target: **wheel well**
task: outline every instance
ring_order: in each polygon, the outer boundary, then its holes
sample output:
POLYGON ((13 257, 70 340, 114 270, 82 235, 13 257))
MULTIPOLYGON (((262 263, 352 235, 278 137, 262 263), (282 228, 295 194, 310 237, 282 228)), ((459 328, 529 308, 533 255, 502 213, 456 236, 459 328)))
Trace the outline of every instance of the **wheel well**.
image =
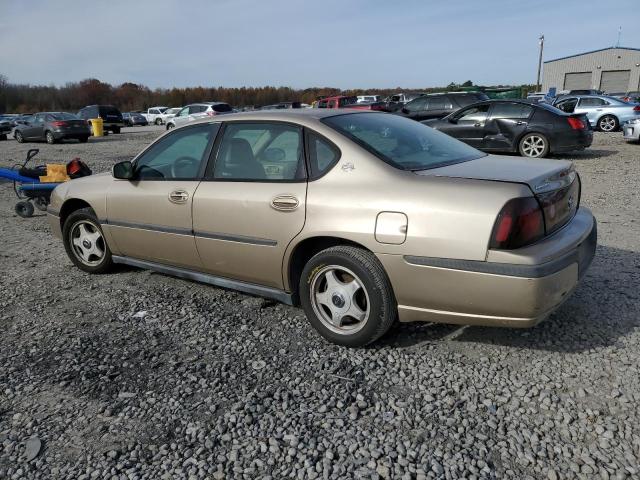
POLYGON ((60 213, 60 224, 62 228, 66 219, 70 214, 77 210, 84 208, 91 207, 88 203, 83 200, 77 199, 69 199, 64 202, 61 208, 60 213))
POLYGON ((299 306, 299 297, 298 292, 299 280, 303 270, 308 261, 315 255, 321 251, 331 247, 342 245, 348 245, 360 248, 368 251, 370 250, 358 243, 344 238, 327 236, 307 238, 296 246, 291 255, 289 261, 288 272, 289 285, 292 295, 294 305, 299 306))

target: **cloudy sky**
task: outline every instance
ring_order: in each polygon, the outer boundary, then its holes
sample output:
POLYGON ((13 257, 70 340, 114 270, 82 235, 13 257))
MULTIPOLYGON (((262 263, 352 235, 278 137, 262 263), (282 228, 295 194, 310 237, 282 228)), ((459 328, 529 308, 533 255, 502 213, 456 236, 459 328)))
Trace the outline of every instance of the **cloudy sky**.
POLYGON ((471 80, 478 84, 515 84, 535 82, 539 34, 545 33, 545 60, 615 45, 619 27, 623 27, 621 45, 640 48, 638 0, 616 0, 609 2, 586 0, 544 0, 534 1, 494 0, 439 1, 415 0, 106 0, 0 0, 0 70, 12 83, 57 84, 93 77, 115 84, 129 81, 154 87, 187 86, 243 86, 284 85, 299 88, 312 86, 359 87, 426 87, 471 80))

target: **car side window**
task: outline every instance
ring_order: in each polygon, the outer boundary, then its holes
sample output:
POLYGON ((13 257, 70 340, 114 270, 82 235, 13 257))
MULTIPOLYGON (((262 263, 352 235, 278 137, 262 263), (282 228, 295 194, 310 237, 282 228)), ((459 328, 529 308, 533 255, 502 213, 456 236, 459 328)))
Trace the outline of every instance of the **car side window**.
POLYGON ((428 110, 443 110, 452 109, 453 107, 450 101, 447 97, 444 96, 440 97, 429 97, 429 103, 428 110))
POLYGON ((485 122, 490 105, 491 104, 485 104, 467 108, 456 115, 455 119, 459 122, 474 122, 472 123, 485 122))
POLYGON ((425 97, 420 97, 408 103, 404 107, 410 112, 425 110, 427 107, 427 98, 425 97))
POLYGON ((340 157, 340 153, 339 149, 325 138, 314 132, 308 131, 307 141, 310 172, 310 179, 315 179, 320 177, 330 170, 338 161, 340 157))
POLYGON ((295 181, 305 179, 306 175, 303 154, 302 128, 286 124, 264 122, 266 123, 227 123, 217 153, 213 174, 213 179, 224 180, 247 181, 295 181))
POLYGON ((147 150, 136 160, 134 168, 134 179, 139 180, 193 180, 198 178, 201 167, 208 157, 213 140, 219 128, 219 124, 204 124, 178 130, 164 136, 147 150))
POLYGON ((491 118, 496 119, 528 119, 533 110, 532 106, 516 103, 494 103, 491 112, 491 118))
POLYGON ((189 107, 185 107, 181 109, 176 115, 178 117, 184 116, 188 115, 189 109, 189 107))
POLYGON ((604 100, 599 98, 581 98, 579 103, 580 107, 584 107, 601 106, 609 104, 604 100))
POLYGON ((42 114, 36 114, 33 118, 33 123, 38 124, 43 124, 44 122, 44 115, 42 114))

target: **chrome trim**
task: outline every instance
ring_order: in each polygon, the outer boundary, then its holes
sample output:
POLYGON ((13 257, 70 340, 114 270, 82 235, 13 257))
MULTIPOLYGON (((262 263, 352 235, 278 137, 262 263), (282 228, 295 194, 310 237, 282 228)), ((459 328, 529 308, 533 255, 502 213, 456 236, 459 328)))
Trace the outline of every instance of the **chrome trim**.
POLYGON ((277 241, 269 239, 247 236, 226 234, 222 233, 212 233, 208 232, 194 231, 194 236, 201 238, 217 240, 228 241, 247 244, 267 246, 277 246, 277 241))
POLYGON ((288 305, 293 305, 293 299, 291 294, 281 290, 231 279, 216 276, 200 272, 138 259, 122 256, 113 255, 111 260, 115 263, 128 265, 139 268, 151 270, 164 274, 211 285, 222 288, 234 290, 252 295, 273 299, 288 305))
POLYGON ((178 228, 158 225, 137 223, 120 221, 108 220, 100 221, 101 225, 102 224, 113 226, 128 228, 135 228, 145 230, 155 231, 165 233, 177 234, 182 235, 193 235, 192 229, 178 228))

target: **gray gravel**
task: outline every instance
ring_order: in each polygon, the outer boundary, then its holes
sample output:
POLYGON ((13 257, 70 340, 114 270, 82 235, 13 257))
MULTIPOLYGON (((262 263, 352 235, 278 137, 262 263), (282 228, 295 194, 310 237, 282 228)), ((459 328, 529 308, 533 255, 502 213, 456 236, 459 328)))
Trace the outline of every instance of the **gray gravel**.
MULTIPOLYGON (((157 274, 125 268, 106 276, 90 276, 71 266, 60 242, 51 237, 43 214, 27 220, 14 216, 11 186, 0 183, 0 479, 40 479, 360 478, 367 479, 483 478, 542 479, 640 478, 640 447, 640 331, 640 264, 639 217, 640 145, 624 144, 620 134, 596 134, 593 148, 572 156, 583 179, 583 204, 592 208, 599 221, 600 244, 592 268, 570 300, 549 321, 527 331, 425 324, 400 326, 370 349, 350 350, 327 344, 308 325, 301 310, 254 298, 157 274)), ((160 131, 136 128, 86 144, 40 145, 39 160, 64 161, 78 155, 98 171, 135 154, 160 131)), ((0 141, 0 167, 22 159, 29 146, 0 141)))

